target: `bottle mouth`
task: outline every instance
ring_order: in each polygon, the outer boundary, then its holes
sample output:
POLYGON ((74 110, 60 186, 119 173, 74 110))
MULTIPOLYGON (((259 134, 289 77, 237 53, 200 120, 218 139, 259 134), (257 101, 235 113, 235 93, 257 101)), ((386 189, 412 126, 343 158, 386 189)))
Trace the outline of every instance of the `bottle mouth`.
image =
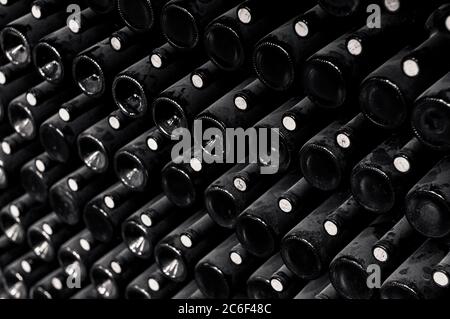
POLYGON ((85 55, 81 55, 74 60, 73 65, 73 75, 78 85, 83 92, 84 93, 89 96, 99 96, 103 94, 106 87, 105 82, 106 82, 104 74, 100 65, 93 59, 85 55))
POLYGON ((28 64, 31 60, 31 49, 28 41, 22 33, 16 29, 12 27, 7 27, 3 29, 0 35, 0 43, 4 53, 8 60, 12 63, 16 65, 24 64, 28 64))
POLYGON ((259 78, 269 87, 276 90, 288 90, 294 83, 296 75, 295 72, 295 65, 289 53, 281 45, 269 42, 264 42, 255 49, 254 60, 255 68, 259 78))
POLYGON ((271 286, 270 281, 268 278, 260 277, 256 278, 248 281, 247 286, 247 293, 249 298, 254 299, 266 299, 268 300, 279 299, 278 295, 271 286))
POLYGON ((147 171, 144 165, 138 157, 131 153, 127 152, 122 152, 117 154, 115 162, 117 175, 124 184, 128 187, 132 189, 142 189, 147 185, 148 181, 148 176, 147 171))
POLYGON ((70 156, 71 152, 71 147, 66 139, 64 134, 59 128, 54 126, 50 123, 44 123, 40 129, 40 139, 43 146, 49 157, 59 162, 65 162, 69 161, 70 156))
POLYGON ((178 48, 187 49, 193 48, 199 43, 199 29, 193 15, 186 9, 176 4, 168 3, 163 9, 161 17, 162 21, 162 30, 168 41, 168 42, 178 48))
POLYGON ((1 228, 8 239, 13 242, 19 244, 24 242, 26 238, 26 231, 18 218, 13 217, 8 213, 4 212, 0 214, 0 224, 1 228))
POLYGON ((44 42, 39 42, 34 49, 34 58, 35 64, 41 76, 46 80, 52 83, 56 83, 61 81, 64 77, 65 73, 64 66, 61 56, 58 51, 54 47, 49 44, 44 42))
POLYGON ((39 287, 35 287, 30 291, 30 295, 31 299, 40 300, 46 300, 53 299, 53 297, 50 292, 45 289, 45 288, 38 286, 39 287))
POLYGON ((412 120, 412 125, 415 132, 422 142, 423 142, 430 147, 446 150, 450 150, 450 127, 448 120, 450 117, 450 105, 439 99, 427 98, 417 103, 413 111, 412 120))
POLYGON ((314 246, 314 245, 303 238, 295 237, 294 235, 283 240, 281 252, 283 260, 290 270, 294 272, 298 276, 303 279, 312 279, 317 278, 322 274, 324 267, 322 259, 318 252, 319 248, 314 246))
POLYGON ((351 15, 356 12, 361 1, 354 0, 350 0, 340 1, 336 2, 335 0, 318 0, 319 5, 326 11, 330 14, 334 16, 341 17, 347 17, 351 15))
POLYGON ((127 287, 126 290, 125 295, 126 293, 126 299, 133 300, 145 300, 152 299, 151 295, 149 294, 147 290, 143 288, 138 285, 131 285, 127 287))
POLYGON ((114 228, 110 221, 110 217, 106 211, 94 204, 88 204, 85 209, 84 216, 84 220, 86 224, 87 229, 91 232, 92 236, 99 241, 104 243, 109 241, 113 238, 114 234, 114 228))
POLYGON ((27 292, 28 290, 24 282, 17 277, 19 277, 17 273, 12 271, 11 271, 6 270, 4 274, 4 283, 9 295, 13 297, 15 299, 23 299, 27 298, 27 292))
POLYGON ((145 227, 135 222, 128 222, 124 224, 122 235, 123 233, 123 239, 129 250, 138 256, 147 258, 152 256, 153 252, 153 245, 149 238, 150 236, 148 232, 145 227))
POLYGON ((219 188, 210 188, 205 193, 205 201, 206 207, 211 218, 218 224, 223 227, 228 228, 232 228, 234 225, 239 213, 234 196, 226 190, 219 188))
POLYGON ((236 233, 239 240, 246 249, 253 254, 260 257, 269 257, 276 249, 277 244, 272 230, 268 224, 260 218, 247 214, 243 214, 238 219, 236 225, 236 233))
POLYGON ((32 250, 35 254, 37 256, 43 260, 47 262, 52 261, 55 257, 55 250, 48 235, 42 231, 31 227, 28 231, 28 242, 32 250))
POLYGON ((196 267, 195 274, 196 281, 202 293, 206 296, 210 298, 221 299, 225 299, 229 298, 230 294, 230 287, 226 278, 223 272, 218 268, 214 265, 205 262, 200 264, 196 267))
POLYGON ((337 66, 332 62, 318 58, 314 58, 305 63, 304 82, 305 92, 312 101, 325 108, 336 108, 343 105, 345 103, 347 96, 346 82, 344 76, 338 66, 337 66))
POLYGON ((445 199, 440 195, 436 193, 421 191, 417 191, 409 194, 406 200, 406 216, 413 228, 423 235, 429 238, 442 238, 446 236, 450 233, 450 209, 446 203, 445 199))
POLYGON ((129 76, 125 75, 121 75, 115 79, 112 90, 114 99, 116 103, 123 113, 130 117, 136 117, 146 114, 148 102, 144 89, 140 83, 133 78, 129 76))
POLYGON ((22 184, 24 188, 30 196, 39 201, 43 201, 47 199, 49 187, 46 183, 45 178, 42 173, 29 167, 29 168, 25 169, 21 171, 21 176, 22 184))
POLYGON ((225 70, 232 71, 236 70, 244 64, 245 60, 245 51, 240 38, 236 31, 229 27, 220 23, 215 23, 208 27, 205 36, 205 46, 209 57, 216 65, 225 70))
POLYGON ((20 101, 18 101, 10 104, 8 108, 8 114, 10 122, 14 129, 19 135, 25 139, 33 139, 37 134, 37 129, 33 114, 31 113, 29 108, 20 101))
POLYGON ((162 186, 167 197, 176 205, 180 207, 188 207, 193 205, 196 201, 198 195, 196 191, 195 186, 189 175, 183 170, 173 166, 168 166, 163 169, 162 178, 162 186))
POLYGON ((372 166, 362 166, 353 171, 351 182, 351 187, 354 198, 359 204, 371 212, 380 213, 386 213, 394 207, 395 201, 395 191, 388 175, 384 172, 372 166))
POLYGON ((146 31, 151 29, 155 23, 154 10, 150 0, 137 0, 133 1, 125 0, 118 0, 117 3, 119 13, 123 21, 130 27, 138 31, 146 31))
POLYGON ((77 252, 73 251, 69 249, 60 249, 58 253, 58 259, 61 265, 61 266, 68 275, 70 275, 74 276, 76 274, 68 272, 68 269, 72 268, 73 269, 77 269, 79 272, 78 276, 80 276, 81 280, 83 280, 89 276, 88 271, 83 264, 79 259, 80 258, 77 252))
POLYGON ((365 267, 359 263, 357 261, 347 257, 342 257, 337 259, 331 264, 330 275, 330 279, 335 289, 343 296, 348 299, 371 299, 374 295, 375 291, 367 286, 367 279, 369 275, 366 271, 365 267))
POLYGON ((102 267, 94 267, 92 270, 92 274, 91 276, 92 282, 98 294, 104 299, 116 299, 120 297, 120 290, 118 285, 116 281, 113 277, 109 270, 102 267))
POLYGON ((381 299, 387 299, 414 300, 418 300, 422 299, 417 291, 416 291, 408 285, 402 282, 398 281, 390 281, 383 285, 380 292, 381 296, 381 299))
POLYGON ((161 244, 156 248, 155 255, 156 260, 163 274, 169 278, 178 282, 182 281, 187 278, 188 274, 188 266, 185 261, 180 251, 174 247, 168 244, 161 244))
POLYGON ((178 102, 168 98, 161 97, 156 99, 153 105, 153 116, 155 123, 159 130, 169 137, 173 136, 175 130, 179 128, 186 128, 188 124, 184 110, 178 102))
POLYGON ((325 147, 314 144, 306 144, 301 151, 300 159, 301 169, 306 180, 315 187, 321 190, 328 191, 333 190, 339 187, 342 181, 342 178, 344 174, 342 167, 338 164, 343 162, 339 160, 334 153, 325 147))
POLYGON ((94 171, 98 172, 102 172, 106 171, 109 165, 108 153, 101 141, 90 135, 83 135, 79 137, 78 142, 79 154, 86 166, 87 166, 94 171))
POLYGON ((72 225, 76 225, 80 221, 82 213, 82 209, 79 202, 71 193, 71 192, 60 187, 53 187, 50 192, 50 202, 52 207, 54 211, 62 221, 67 224, 72 225))
POLYGON ((359 99, 361 108, 365 115, 375 124, 384 128, 393 129, 397 128, 403 124, 407 119, 408 114, 407 105, 401 91, 397 85, 386 79, 380 78, 373 78, 364 82, 360 91, 359 99))

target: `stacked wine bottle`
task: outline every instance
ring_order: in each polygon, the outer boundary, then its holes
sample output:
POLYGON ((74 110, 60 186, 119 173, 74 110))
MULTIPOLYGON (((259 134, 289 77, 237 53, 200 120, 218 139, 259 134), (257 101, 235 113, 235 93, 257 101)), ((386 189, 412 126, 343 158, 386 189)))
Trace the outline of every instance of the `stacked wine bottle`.
POLYGON ((304 0, 3 0, 0 5, 0 299, 92 299, 161 299, 245 298, 258 299, 436 299, 450 296, 450 129, 450 4, 445 0, 304 0), (193 131, 194 122, 225 136, 227 128, 270 130, 276 133, 278 162, 274 173, 262 173, 274 164, 265 157, 225 163, 202 161, 210 146, 223 141, 218 134, 202 144, 174 157, 175 134, 183 128, 193 131))

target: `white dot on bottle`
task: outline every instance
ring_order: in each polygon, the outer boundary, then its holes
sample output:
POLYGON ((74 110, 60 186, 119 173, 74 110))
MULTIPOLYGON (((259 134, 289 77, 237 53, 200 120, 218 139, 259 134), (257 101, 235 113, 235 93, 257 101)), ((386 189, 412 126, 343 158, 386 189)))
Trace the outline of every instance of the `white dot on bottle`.
POLYGON ((52 235, 53 234, 53 230, 51 226, 46 223, 42 225, 42 227, 43 231, 49 235, 52 235))
POLYGON ((245 8, 240 8, 238 11, 238 17, 240 22, 246 24, 250 23, 252 19, 252 17, 251 13, 249 9, 244 7, 245 8))
POLYGON ((19 218, 20 216, 20 211, 18 207, 14 204, 11 204, 9 210, 11 215, 15 218, 19 218))
POLYGON ((245 110, 249 107, 248 106, 247 102, 244 97, 240 96, 236 96, 234 100, 234 104, 237 109, 241 110, 245 110))
POLYGON ((38 158, 35 162, 35 166, 38 171, 41 172, 45 172, 46 168, 46 167, 43 161, 39 159, 38 158))
POLYGON ((347 149, 351 146, 351 142, 349 137, 346 135, 341 133, 337 135, 336 140, 337 144, 342 148, 347 149))
POLYGON ((433 280, 437 285, 442 287, 446 287, 449 285, 450 281, 448 275, 441 271, 435 271, 433 274, 433 280))
POLYGON ((55 277, 51 281, 52 286, 57 290, 61 290, 63 287, 63 285, 60 279, 55 277))
POLYGON ((307 24, 303 21, 297 21, 294 27, 296 34, 300 37, 304 37, 308 36, 309 32, 309 29, 307 24))
POLYGON ((4 141, 1 144, 1 146, 3 153, 7 154, 5 155, 10 155, 11 153, 11 147, 9 143, 4 141))
POLYGON ((160 286, 157 280, 153 278, 150 278, 148 281, 148 285, 151 290, 157 292, 158 290, 159 292, 160 286))
POLYGON ((71 191, 76 192, 80 189, 79 188, 78 184, 76 180, 72 178, 69 178, 67 182, 68 186, 71 191))
POLYGON ((108 120, 108 122, 111 128, 113 128, 115 130, 121 129, 119 128, 121 127, 120 120, 115 116, 110 116, 108 120))
POLYGON ((157 54, 152 54, 150 60, 153 67, 157 68, 161 68, 163 63, 161 57, 157 54))
POLYGON ((152 224, 152 220, 151 218, 148 214, 144 213, 142 215, 141 213, 140 219, 142 224, 147 227, 151 227, 153 223, 152 224))
POLYGON ((281 211, 288 213, 292 212, 293 208, 291 203, 286 199, 280 199, 278 204, 281 211))
POLYGON ((150 150, 154 151, 158 150, 158 142, 153 138, 151 137, 147 139, 147 145, 150 150))
POLYGON ((120 39, 114 36, 112 38, 111 36, 110 43, 111 47, 116 51, 120 51, 122 47, 122 45, 120 39))
POLYGON ((407 76, 411 77, 415 77, 419 74, 420 70, 420 68, 417 62, 418 61, 416 61, 412 59, 409 59, 403 62, 403 71, 407 76))
POLYGON ((324 228, 328 235, 332 236, 336 236, 338 233, 338 228, 336 224, 334 222, 330 221, 326 221, 324 224, 324 228))
POLYGON ((284 289, 284 287, 282 283, 279 279, 275 278, 272 278, 270 282, 272 289, 273 289, 277 292, 282 292, 284 289))
POLYGON ((189 248, 190 248, 194 245, 193 244, 192 240, 188 235, 184 234, 180 236, 180 241, 184 247, 189 248))
POLYGON ((112 261, 110 265, 112 270, 117 274, 120 274, 122 271, 121 265, 116 261, 112 261))
POLYGON ((62 121, 66 122, 70 121, 70 113, 66 110, 68 109, 62 108, 60 110, 59 108, 58 114, 61 120, 64 120, 62 121))
POLYGON ((385 0, 384 3, 385 6, 387 10, 391 12, 395 12, 399 10, 400 8, 400 1, 398 0, 385 0))
POLYGON ((89 241, 83 238, 79 240, 79 242, 82 249, 86 251, 90 251, 91 247, 89 241))
POLYGON ((37 19, 40 19, 42 16, 41 8, 37 5, 33 5, 31 9, 32 16, 37 19))
POLYGON ((35 106, 37 105, 37 101, 36 97, 33 93, 29 92, 26 95, 26 99, 28 104, 31 106, 35 106))
POLYGON ((242 256, 236 252, 231 252, 230 255, 230 260, 236 265, 241 265, 243 262, 242 256))
POLYGON ((200 160, 196 158, 192 158, 190 161, 190 165, 192 169, 196 172, 200 172, 202 169, 202 164, 200 160))
POLYGON ((294 118, 290 116, 285 116, 282 121, 283 127, 289 131, 293 131, 296 130, 296 122, 294 118))
POLYGON ((21 263, 21 267, 26 273, 30 273, 31 271, 31 266, 28 261, 24 260, 21 263))
POLYGON ((195 87, 200 89, 201 88, 204 86, 204 82, 201 76, 197 74, 193 74, 191 78, 191 81, 194 86, 195 87))
POLYGON ((380 247, 375 247, 373 251, 373 254, 374 258, 380 262, 386 262, 388 259, 388 254, 385 249, 384 249, 380 247))
POLYGON ((360 41, 356 39, 350 39, 347 44, 347 49, 350 54, 355 56, 359 56, 362 52, 363 49, 360 41))
POLYGON ((4 73, 5 72, 0 72, 0 84, 3 85, 5 84, 7 80, 6 81, 6 77, 4 73))
POLYGON ((115 202, 113 197, 109 195, 108 195, 104 197, 104 204, 110 209, 114 209, 115 207, 115 202))
POLYGON ((235 178, 233 182, 235 188, 240 191, 243 192, 245 192, 247 189, 247 185, 245 181, 241 178, 237 177, 239 178, 235 178))
POLYGON ((396 169, 398 171, 402 173, 406 173, 410 171, 410 163, 406 158, 402 157, 398 157, 394 159, 394 166, 396 169))
POLYGON ((445 21, 445 25, 447 30, 450 31, 450 15, 448 16, 447 17, 445 21))
POLYGON ((80 31, 81 27, 79 23, 79 22, 74 19, 70 19, 68 25, 69 29, 74 33, 78 33, 80 31))

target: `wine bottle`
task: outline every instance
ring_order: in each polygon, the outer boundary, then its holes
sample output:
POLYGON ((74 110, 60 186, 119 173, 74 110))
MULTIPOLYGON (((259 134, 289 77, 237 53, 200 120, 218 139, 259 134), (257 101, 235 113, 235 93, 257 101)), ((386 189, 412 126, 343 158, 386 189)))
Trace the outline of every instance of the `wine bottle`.
POLYGON ((199 261, 195 268, 195 278, 200 290, 205 296, 209 298, 226 299, 231 297, 235 293, 239 291, 241 287, 252 273, 262 264, 262 260, 249 254, 239 243, 236 237, 233 235, 220 244, 208 254, 199 261))
POLYGON ((4 274, 5 284, 9 297, 13 299, 25 299, 29 297, 29 289, 39 280, 44 276, 52 271, 55 267, 54 263, 48 263, 39 258, 32 252, 28 252, 13 262, 4 269, 4 274))
POLYGON ((266 175, 260 174, 260 168, 258 164, 238 164, 229 170, 211 184, 205 191, 205 203, 208 213, 215 222, 221 226, 227 228, 234 228, 236 220, 245 208, 270 188, 277 180, 281 176, 277 174, 266 175))
POLYGON ((167 197, 161 194, 150 201, 140 208, 122 223, 122 235, 123 241, 131 251, 139 257, 148 258, 153 255, 154 249, 158 242, 171 231, 186 219, 193 213, 195 208, 180 212, 173 203, 170 202, 167 197))
POLYGON ((31 4, 33 0, 27 0, 21 1, 23 0, 19 1, 8 1, 4 4, 0 4, 0 20, 2 23, 2 25, 6 25, 12 21, 25 15, 29 12, 30 8, 30 4, 31 4))
POLYGON ((250 276, 247 282, 247 295, 252 299, 290 299, 304 286, 305 282, 295 277, 293 273, 288 270, 284 264, 280 254, 277 253, 268 260, 250 276))
POLYGON ((219 69, 211 62, 208 62, 203 65, 162 92, 154 101, 152 111, 155 123, 159 130, 168 136, 173 136, 173 131, 178 128, 191 128, 193 119, 202 111, 242 81, 244 75, 240 73, 227 73, 219 69))
POLYGON ((46 276, 42 279, 37 282, 30 290, 30 299, 53 299, 57 300, 66 299, 78 292, 82 288, 75 286, 69 285, 70 281, 69 275, 62 269, 57 269, 46 276))
POLYGON ((149 266, 149 261, 138 258, 128 250, 124 244, 120 244, 98 260, 92 267, 90 273, 91 282, 95 287, 100 298, 105 299, 120 299, 124 294, 124 290, 128 282, 143 271, 149 266))
MULTIPOLYGON (((45 19, 55 13, 61 11, 65 11, 66 7, 71 4, 71 0, 32 0, 31 7, 31 13, 35 19, 45 19)), ((81 5, 83 3, 77 3, 77 5, 81 5)), ((19 0, 15 2, 20 2, 19 0)))
MULTIPOLYGON (((121 0, 117 0, 117 8, 119 12, 120 16, 125 24, 135 31, 139 32, 143 32, 154 29, 159 27, 159 19, 163 6, 170 0, 139 0, 133 1, 121 0)), ((109 1, 113 3, 113 0, 109 1)))
POLYGON ((82 94, 63 104, 57 113, 42 124, 40 130, 40 141, 49 156, 53 159, 63 163, 68 162, 72 156, 76 156, 77 150, 76 145, 76 141, 79 135, 84 131, 105 117, 108 113, 108 109, 104 103, 99 99, 90 98, 82 94))
POLYGON ((155 191, 150 191, 145 194, 134 193, 122 184, 120 183, 116 183, 96 196, 87 203, 84 213, 84 220, 87 228, 92 234, 94 238, 102 242, 107 242, 119 236, 121 223, 146 201, 146 196, 153 194, 155 191))
POLYGON ((121 147, 145 131, 148 118, 141 118, 137 120, 130 119, 117 110, 112 113, 108 116, 102 119, 78 135, 77 142, 78 153, 84 164, 94 171, 102 173, 107 171, 108 168, 112 166, 111 162, 116 151, 121 147))
MULTIPOLYGON (((4 267, 12 262, 21 256, 29 250, 28 245, 24 242, 20 244, 17 244, 9 240, 10 239, 3 234, 0 238, 0 269, 4 269, 4 267)), ((2 274, 0 271, 0 282, 2 279, 2 274)))
POLYGON ((21 169, 20 174, 22 185, 31 197, 41 202, 46 202, 48 199, 49 190, 51 186, 80 164, 76 161, 64 164, 51 160, 47 153, 42 153, 25 164, 21 169))
POLYGON ((61 103, 62 103, 74 97, 76 93, 75 89, 71 88, 66 89, 55 85, 44 82, 32 88, 26 93, 21 95, 12 101, 11 102, 8 107, 8 115, 10 124, 19 135, 25 139, 32 140, 38 135, 41 124, 59 110, 61 103), (45 97, 46 93, 48 93, 49 97, 45 97))
POLYGON ((83 93, 89 96, 98 97, 103 95, 110 87, 116 75, 123 69, 141 59, 149 54, 155 46, 159 45, 161 41, 157 35, 149 36, 152 41, 139 41, 119 51, 114 50, 111 46, 109 37, 103 40, 81 52, 74 58, 72 68, 72 75, 83 93))
POLYGON ((63 223, 55 213, 50 213, 31 225, 27 232, 28 243, 34 253, 45 261, 50 262, 56 259, 57 252, 62 243, 64 242, 72 236, 79 230, 79 226, 68 226, 63 223))
POLYGON ((412 169, 416 169, 416 167, 422 165, 422 163, 426 163, 429 158, 435 159, 440 157, 440 153, 434 152, 428 148, 424 144, 420 142, 418 138, 414 137, 400 149, 394 157, 393 164, 397 171, 404 173, 408 173, 412 169))
POLYGON ((173 143, 169 140, 156 128, 152 128, 135 139, 117 151, 114 157, 114 166, 117 177, 121 180, 123 184, 133 190, 143 190, 150 185, 159 184, 160 173, 165 164, 170 161, 170 154, 172 149, 173 143))
POLYGON ((281 248, 281 253, 287 267, 302 279, 309 280, 317 279, 326 272, 331 261, 342 248, 351 241, 353 237, 367 225, 361 222, 352 227, 343 230, 336 236, 330 236, 324 228, 324 223, 327 216, 331 213, 337 210, 350 210, 357 209, 357 203, 350 198, 347 191, 338 191, 317 208, 286 234, 282 241, 281 248))
POLYGON ((166 3, 161 12, 161 19, 162 31, 170 44, 176 48, 181 49, 192 49, 198 46, 202 40, 202 36, 208 23, 213 19, 240 2, 237 0, 225 0, 213 1, 191 0, 173 0, 166 3))
POLYGON ((361 81, 373 70, 407 44, 420 34, 422 23, 415 13, 407 12, 401 15, 394 15, 387 13, 382 13, 380 17, 381 28, 370 28, 367 24, 356 31, 345 34, 332 42, 309 58, 305 66, 303 83, 305 87, 306 94, 316 103, 323 107, 330 108, 337 108, 349 102, 355 102, 361 81), (378 48, 374 52, 373 48, 378 48))
POLYGON ((28 64, 32 63, 32 51, 34 47, 42 37, 64 26, 66 21, 66 14, 64 11, 58 12, 44 19, 35 19, 31 13, 22 16, 8 24, 0 33, 0 44, 3 51, 10 62, 17 65, 28 64))
POLYGON ((41 151, 41 147, 38 141, 29 141, 24 139, 16 133, 14 133, 2 139, 0 143, 0 159, 1 163, 0 168, 0 189, 5 189, 13 186, 22 166, 33 157, 38 155, 41 151))
POLYGON ((336 190, 348 176, 353 166, 377 144, 381 142, 384 136, 383 132, 378 132, 377 128, 365 119, 364 115, 360 113, 347 123, 348 117, 344 117, 335 121, 325 128, 305 144, 300 151, 300 166, 304 176, 308 180, 310 184, 317 188, 326 191, 336 190))
POLYGON ((380 263, 374 258, 371 247, 390 229, 396 224, 399 219, 399 213, 395 211, 395 214, 387 214, 380 216, 364 230, 340 252, 336 256, 331 263, 330 268, 330 280, 337 292, 345 299, 373 299, 378 297, 379 293, 379 288, 369 277, 375 270, 380 277, 377 278, 377 282, 383 282, 398 265, 394 263, 380 263))
POLYGON ((86 0, 87 4, 91 9, 100 14, 104 14, 109 13, 116 9, 116 0, 86 0))
POLYGON ((31 72, 31 70, 30 65, 16 65, 12 63, 8 63, 1 66, 0 67, 0 85, 4 86, 7 85, 17 79, 21 78, 21 77, 26 75, 31 72))
POLYGON ((450 78, 450 72, 449 72, 423 93, 416 101, 411 117, 413 130, 416 136, 428 147, 430 147, 436 150, 447 151, 450 149, 450 144, 448 141, 450 129, 447 121, 450 117, 450 114, 447 109, 448 105, 450 102, 450 92, 449 88, 450 78))
POLYGON ((246 0, 226 12, 213 20, 206 28, 204 38, 205 46, 207 53, 210 58, 216 65, 225 70, 236 70, 244 66, 251 58, 251 53, 255 44, 265 35, 279 25, 312 5, 314 1, 303 1, 300 3, 289 1, 282 1, 275 6, 269 2, 250 0, 246 0))
POLYGON ((366 209, 375 213, 385 213, 392 209, 396 203, 400 203, 403 199, 410 187, 425 173, 427 168, 431 167, 434 163, 433 159, 428 160, 415 169, 405 174, 396 170, 393 164, 394 156, 410 138, 406 136, 397 135, 388 139, 377 147, 367 156, 358 163, 354 168, 351 175, 351 187, 354 198, 366 209))
POLYGON ((276 252, 282 237, 288 231, 306 214, 314 207, 315 202, 322 198, 316 194, 304 179, 299 182, 301 175, 296 170, 288 173, 270 189, 248 207, 238 218, 236 222, 236 234, 239 240, 248 251, 257 256, 264 257, 268 257, 272 255, 276 252), (297 183, 301 183, 304 187, 297 187, 296 196, 300 199, 296 209, 289 211, 285 208, 286 213, 282 210, 280 212, 280 206, 286 208, 285 204, 279 205, 279 197, 297 183), (303 189, 303 193, 299 191, 303 189))
POLYGON ((348 19, 336 18, 328 14, 319 6, 315 6, 279 27, 260 40, 254 49, 253 58, 254 67, 259 78, 263 83, 275 90, 288 90, 300 84, 304 64, 307 58, 341 34, 348 30, 353 19, 348 19))
POLYGON ((157 264, 154 264, 129 283, 126 289, 125 295, 127 299, 165 299, 172 296, 175 293, 182 287, 183 283, 172 281, 163 275, 157 264))
POLYGON ((132 117, 137 117, 141 116, 147 112, 156 97, 165 89, 190 72, 194 68, 199 66, 204 60, 203 54, 197 51, 190 53, 177 50, 166 43, 153 51, 149 56, 142 59, 121 72, 116 76, 112 85, 112 90, 115 102, 125 115, 132 117))
POLYGON ((58 251, 58 260, 61 268, 69 275, 83 281, 87 280, 89 277, 89 271, 94 263, 112 249, 117 243, 113 241, 106 243, 102 243, 94 238, 87 228, 80 232, 61 245, 58 251))
POLYGON ((406 217, 415 230, 427 237, 434 238, 442 238, 450 235, 450 220, 449 216, 448 203, 450 199, 450 187, 446 181, 450 172, 450 159, 446 157, 438 163, 410 189, 406 197, 406 217))
POLYGON ((156 245, 154 253, 156 261, 163 273, 170 279, 177 282, 184 282, 193 274, 196 263, 229 235, 229 231, 219 227, 209 216, 205 211, 201 210, 196 213, 187 219, 166 236, 156 245))
POLYGON ((390 263, 399 264, 413 253, 425 240, 423 236, 418 233, 412 228, 405 216, 404 216, 398 223, 374 244, 372 252, 376 260, 383 263, 390 263))
POLYGON ((65 80, 71 79, 71 69, 73 60, 78 53, 102 40, 114 30, 115 26, 110 20, 95 13, 90 9, 81 10, 78 20, 71 20, 68 25, 49 34, 39 40, 33 51, 33 57, 34 63, 41 76, 47 81, 54 83, 61 83, 65 80))
POLYGON ((450 253, 448 253, 433 269, 433 273, 432 277, 434 282, 437 286, 447 288, 450 283, 450 253))
POLYGON ((434 284, 430 277, 429 269, 439 263, 441 259, 445 257, 448 252, 448 246, 432 240, 428 240, 421 246, 392 273, 382 285, 380 294, 382 299, 410 299, 414 300, 433 299, 438 299, 446 296, 447 292, 445 288, 434 284))

